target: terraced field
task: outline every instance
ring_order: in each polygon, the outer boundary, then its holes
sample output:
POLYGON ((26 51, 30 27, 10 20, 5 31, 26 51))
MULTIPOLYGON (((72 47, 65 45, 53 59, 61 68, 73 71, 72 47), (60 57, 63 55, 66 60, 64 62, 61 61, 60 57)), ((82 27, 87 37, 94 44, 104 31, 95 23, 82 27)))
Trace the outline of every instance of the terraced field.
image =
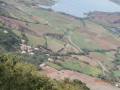
POLYGON ((65 68, 70 70, 74 70, 82 73, 94 76, 97 76, 98 74, 102 74, 102 71, 98 68, 91 66, 84 66, 86 67, 77 66, 74 64, 67 62, 61 62, 61 65, 65 68))
POLYGON ((105 49, 95 44, 89 43, 91 42, 86 42, 85 39, 91 38, 88 36, 83 34, 79 34, 74 32, 70 32, 70 36, 72 41, 78 46, 82 49, 86 48, 92 50, 100 49, 98 50, 103 49, 105 49))
POLYGON ((26 36, 28 39, 30 44, 34 47, 38 45, 40 45, 44 46, 46 41, 44 38, 35 36, 28 34, 26 34, 26 36))

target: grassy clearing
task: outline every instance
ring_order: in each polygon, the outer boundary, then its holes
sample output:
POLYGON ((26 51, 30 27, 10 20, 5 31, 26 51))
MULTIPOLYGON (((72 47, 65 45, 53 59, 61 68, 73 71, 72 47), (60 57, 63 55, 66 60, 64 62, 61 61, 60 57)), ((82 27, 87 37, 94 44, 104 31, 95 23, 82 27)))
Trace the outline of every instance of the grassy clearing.
POLYGON ((38 45, 43 45, 44 46, 46 41, 45 40, 45 39, 41 37, 37 37, 29 34, 26 34, 26 36, 28 39, 31 45, 34 47, 38 45))
POLYGON ((114 72, 116 74, 114 75, 120 76, 120 70, 118 70, 114 72))
POLYGON ((17 30, 12 30, 16 35, 22 38, 21 32, 17 30))
POLYGON ((91 66, 87 66, 83 67, 72 64, 68 62, 61 62, 61 64, 64 68, 77 71, 85 74, 96 76, 99 74, 102 74, 102 71, 98 68, 91 66))
POLYGON ((58 51, 64 47, 64 45, 49 37, 47 37, 47 47, 53 51, 53 52, 57 52, 58 51))
POLYGON ((63 45, 67 44, 67 43, 61 40, 60 40, 53 38, 52 39, 59 43, 63 45))
POLYGON ((44 61, 45 64, 58 70, 61 70, 62 68, 62 67, 58 65, 51 62, 46 61, 45 63, 44 61))
POLYGON ((104 53, 94 52, 94 54, 96 54, 108 60, 112 61, 113 59, 113 58, 109 56, 104 53))
POLYGON ((86 35, 80 34, 74 32, 70 32, 70 35, 71 39, 73 42, 74 43, 79 47, 82 49, 84 48, 92 50, 100 49, 98 50, 105 49, 95 44, 89 43, 84 41, 84 39, 90 38, 90 37, 86 35))

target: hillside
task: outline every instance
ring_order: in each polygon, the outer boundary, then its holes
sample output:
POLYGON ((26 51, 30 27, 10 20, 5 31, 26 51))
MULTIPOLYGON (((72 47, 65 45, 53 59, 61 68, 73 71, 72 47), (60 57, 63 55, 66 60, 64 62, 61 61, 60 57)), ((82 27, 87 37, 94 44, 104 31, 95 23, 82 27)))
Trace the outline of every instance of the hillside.
POLYGON ((76 79, 72 81, 71 81, 67 78, 61 81, 57 81, 55 82, 45 75, 40 75, 37 70, 33 65, 26 62, 19 62, 20 58, 21 57, 17 57, 9 53, 5 54, 0 54, 0 89, 3 90, 33 90, 41 89, 44 90, 79 90, 77 89, 82 90, 89 90, 89 89, 85 84, 80 81, 76 79))
MULTIPOLYGON (((64 13, 59 12, 55 12, 50 9, 45 9, 38 7, 38 4, 51 6, 56 3, 51 0, 33 0, 18 0, 1 0, 0 3, 0 53, 7 52, 11 52, 16 55, 21 57, 20 64, 27 64, 25 62, 32 64, 36 66, 40 74, 46 74, 53 79, 60 80, 66 78, 71 79, 70 84, 66 83, 64 87, 71 87, 71 90, 79 90, 75 88, 82 88, 80 87, 75 87, 71 86, 71 82, 74 86, 74 79, 78 79, 83 82, 92 90, 101 90, 105 89, 112 90, 120 90, 115 85, 120 82, 120 67, 119 69, 120 63, 120 51, 119 53, 120 47, 120 31, 119 27, 120 23, 120 13, 101 12, 97 12, 99 11, 88 13, 88 16, 84 18, 75 17, 64 13), (112 79, 112 81, 108 83, 109 82, 102 82, 102 84, 99 80, 97 84, 95 81, 96 79, 104 81, 108 79, 112 79)), ((62 87, 63 83, 62 80, 62 85, 59 83, 58 87, 62 87)), ((25 65, 23 68, 29 69, 25 65)), ((65 88, 60 90, 66 90, 65 88)))

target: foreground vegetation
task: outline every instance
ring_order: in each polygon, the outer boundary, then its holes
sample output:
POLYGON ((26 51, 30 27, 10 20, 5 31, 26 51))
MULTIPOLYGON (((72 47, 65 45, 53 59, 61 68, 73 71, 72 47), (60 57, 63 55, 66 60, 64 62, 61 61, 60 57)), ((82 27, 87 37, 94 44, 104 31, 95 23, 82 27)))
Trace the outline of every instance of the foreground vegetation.
POLYGON ((0 54, 0 89, 3 90, 89 90, 89 88, 87 88, 85 84, 78 80, 75 80, 71 81, 67 78, 61 81, 57 81, 55 82, 49 78, 45 75, 40 75, 37 70, 33 65, 26 62, 20 62, 20 57, 15 56, 9 53, 5 54, 0 54))

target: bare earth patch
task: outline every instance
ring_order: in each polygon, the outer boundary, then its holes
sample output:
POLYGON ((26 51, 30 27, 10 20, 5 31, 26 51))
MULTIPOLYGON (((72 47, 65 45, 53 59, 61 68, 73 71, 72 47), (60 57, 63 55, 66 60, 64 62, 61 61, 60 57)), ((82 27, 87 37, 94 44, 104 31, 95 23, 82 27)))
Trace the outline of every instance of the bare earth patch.
POLYGON ((87 57, 83 56, 76 55, 72 55, 72 57, 76 57, 77 58, 81 61, 83 61, 87 62, 92 66, 98 66, 98 63, 95 61, 87 57))
POLYGON ((92 90, 119 90, 117 87, 113 86, 110 84, 103 82, 96 82, 94 81, 96 78, 90 76, 80 73, 73 71, 67 70, 63 70, 59 71, 55 69, 48 66, 47 66, 43 68, 44 69, 38 72, 41 74, 46 74, 53 79, 56 78, 54 79, 61 80, 65 78, 70 78, 72 80, 74 79, 78 79, 85 83, 86 83, 87 86, 92 90))

